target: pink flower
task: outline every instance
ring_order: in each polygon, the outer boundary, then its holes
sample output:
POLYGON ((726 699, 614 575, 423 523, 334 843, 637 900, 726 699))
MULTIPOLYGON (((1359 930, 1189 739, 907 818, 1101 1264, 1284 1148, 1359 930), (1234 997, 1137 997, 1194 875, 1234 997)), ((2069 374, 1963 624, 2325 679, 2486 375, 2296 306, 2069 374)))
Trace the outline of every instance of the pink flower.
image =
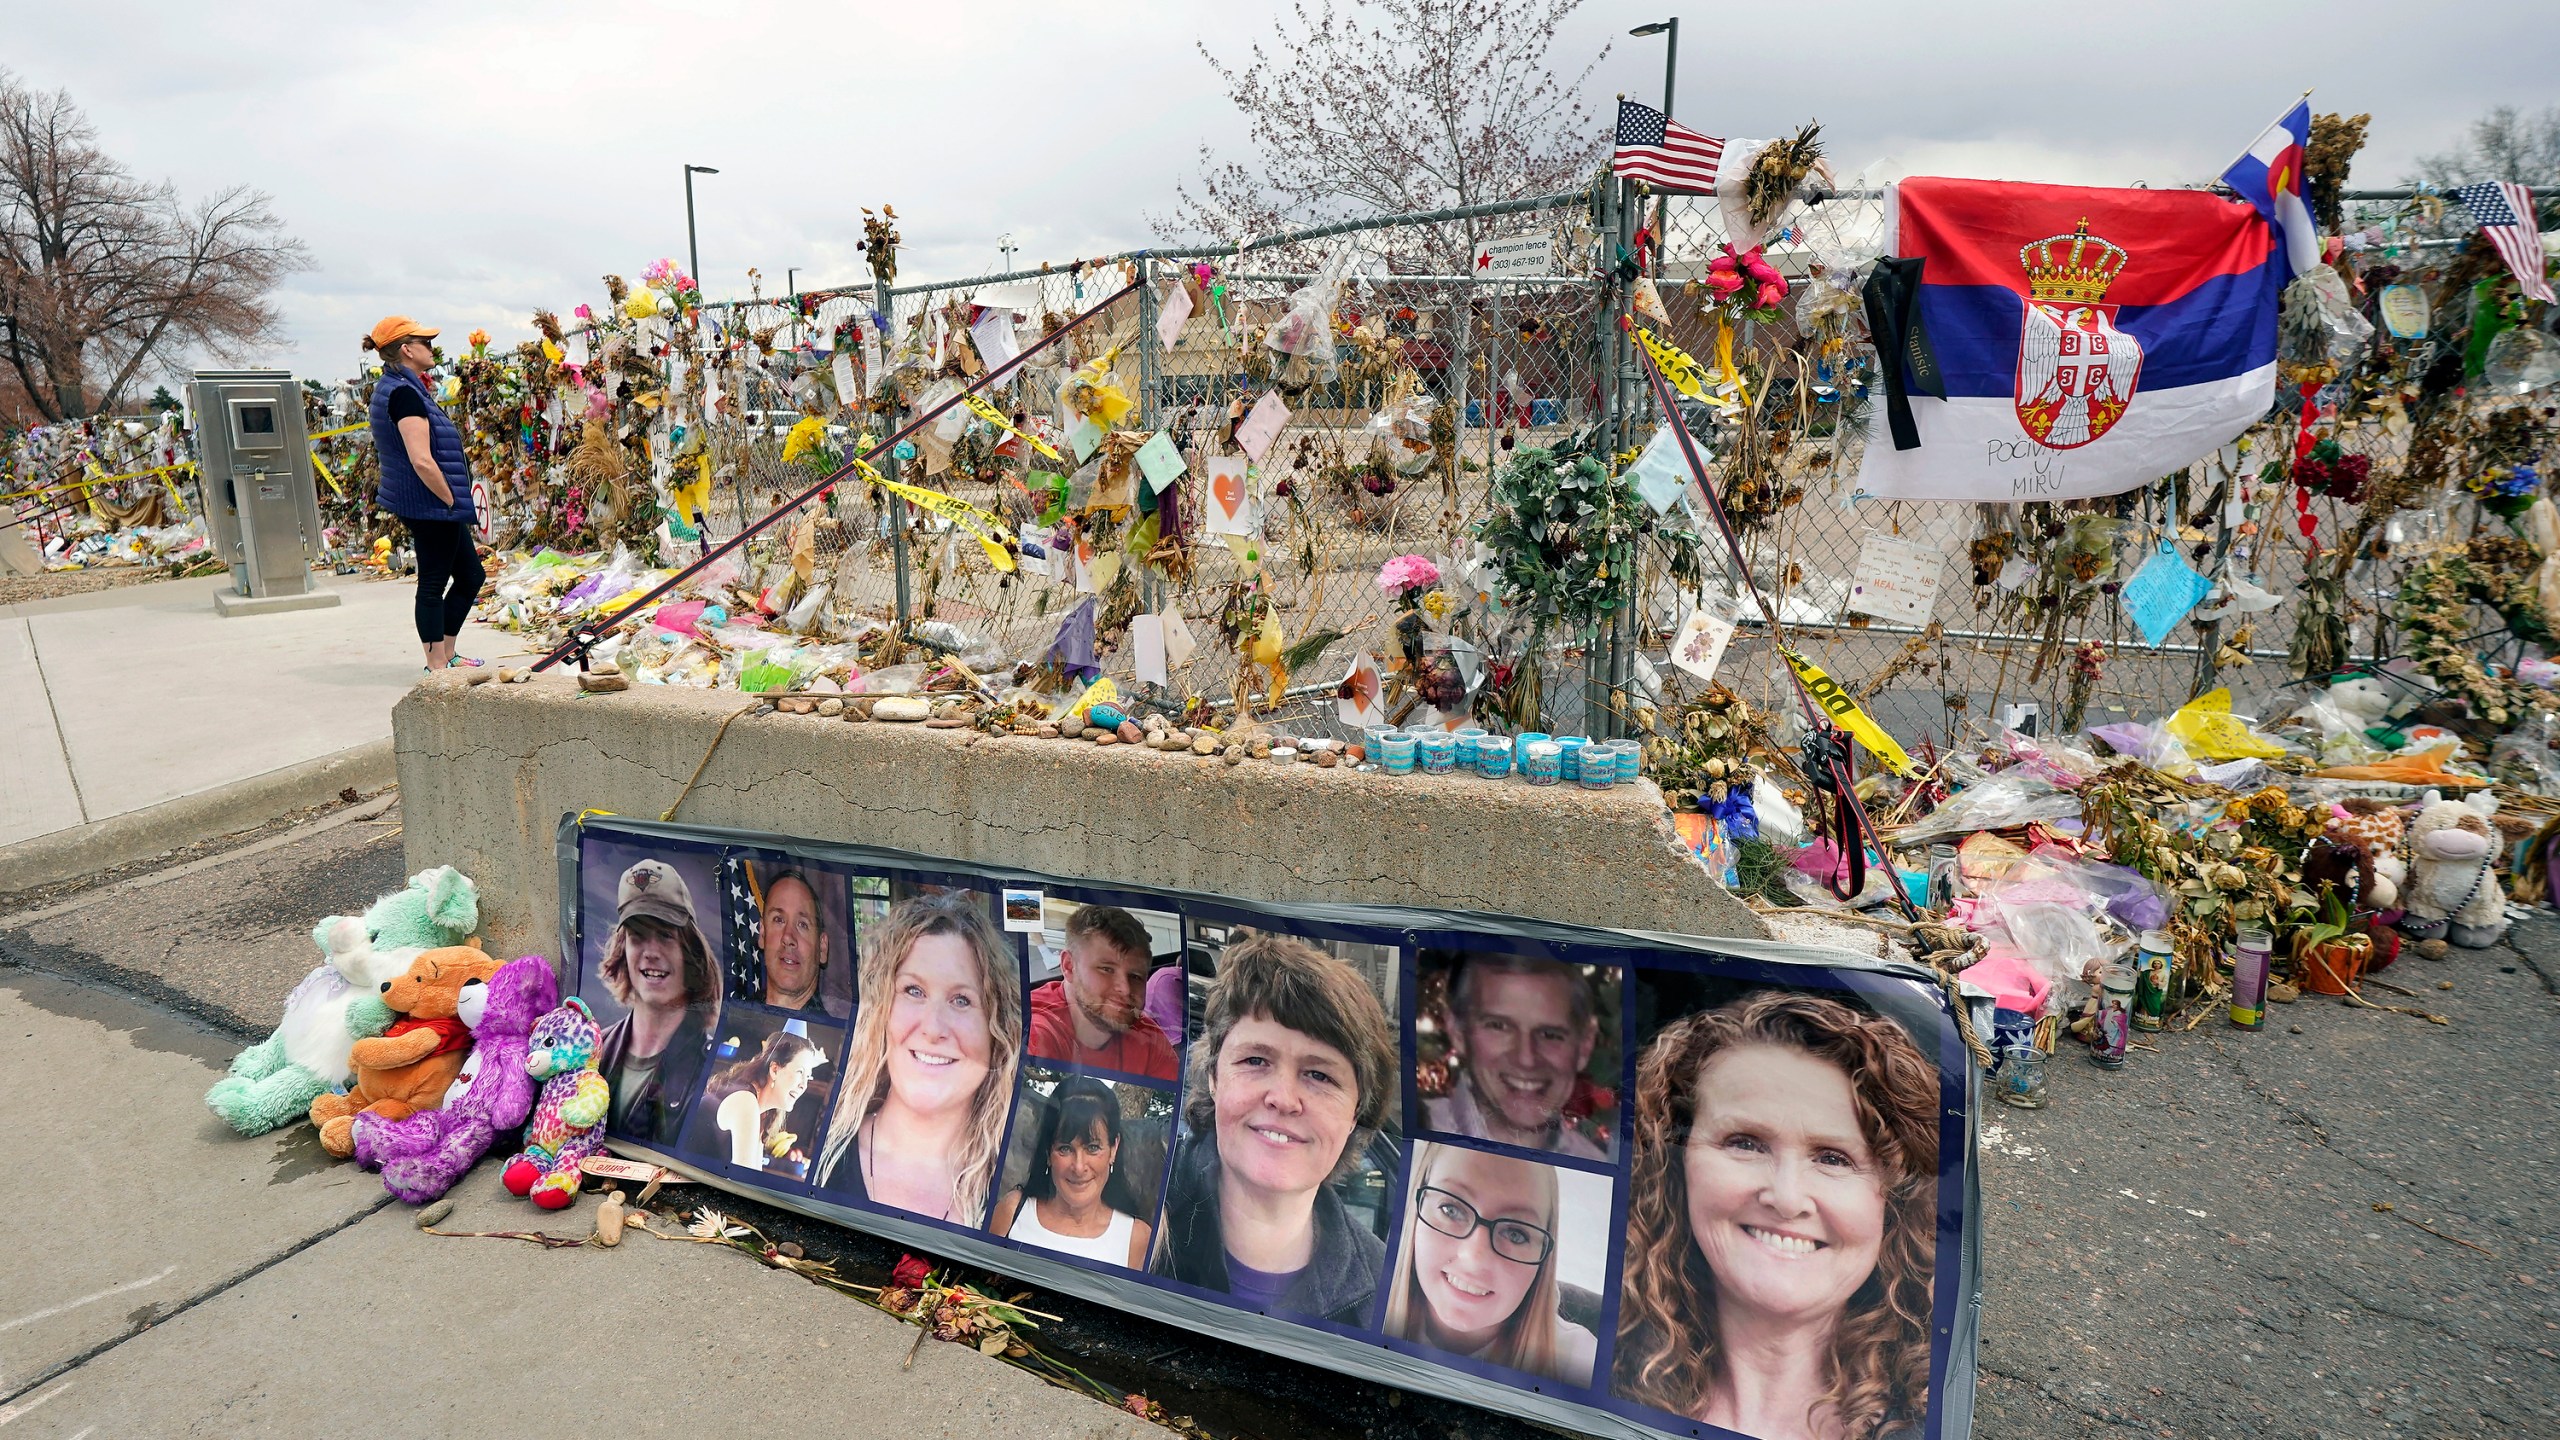
POLYGON ((581 320, 592 320, 592 311, 590 306, 584 302, 575 307, 574 315, 581 320))
POLYGON ((1780 305, 1788 292, 1785 282, 1781 279, 1773 282, 1765 282, 1760 285, 1755 303, 1757 308, 1770 308, 1780 305))
POLYGON ((1441 575, 1433 561, 1417 554, 1406 554, 1392 558, 1383 565, 1378 576, 1378 585, 1384 593, 1394 596, 1436 584, 1441 575))
POLYGON ((1711 270, 1705 279, 1708 287, 1719 299, 1728 298, 1738 293, 1744 288, 1745 282, 1741 275, 1731 270, 1711 270))

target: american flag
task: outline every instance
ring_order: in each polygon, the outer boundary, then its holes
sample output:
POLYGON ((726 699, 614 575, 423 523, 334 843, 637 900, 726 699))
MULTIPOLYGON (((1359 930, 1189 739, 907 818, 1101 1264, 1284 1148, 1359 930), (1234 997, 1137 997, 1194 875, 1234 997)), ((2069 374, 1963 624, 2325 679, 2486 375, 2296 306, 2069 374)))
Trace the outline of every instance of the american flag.
POLYGON ((733 851, 724 860, 723 888, 730 950, 726 967, 729 996, 761 1000, 765 992, 760 940, 760 890, 752 859, 733 851))
POLYGON ((1724 143, 1674 122, 1661 111, 1621 98, 1618 103, 1612 174, 1645 180, 1662 190, 1713 193, 1724 143))
POLYGON ((2515 182, 2484 182, 2461 187, 2454 191, 2517 278, 2526 297, 2547 303, 2554 302, 2554 292, 2545 276, 2545 258, 2541 239, 2534 221, 2535 212, 2530 190, 2515 182))

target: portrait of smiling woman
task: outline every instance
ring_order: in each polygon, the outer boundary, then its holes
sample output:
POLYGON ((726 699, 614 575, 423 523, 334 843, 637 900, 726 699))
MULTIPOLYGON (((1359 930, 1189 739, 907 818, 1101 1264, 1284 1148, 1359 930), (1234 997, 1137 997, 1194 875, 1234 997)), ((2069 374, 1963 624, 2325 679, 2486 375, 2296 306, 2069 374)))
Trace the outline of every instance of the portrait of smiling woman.
POLYGON ((1107 1082, 1077 1074, 1061 1080, 1044 1102, 1027 1086, 1023 1110, 1032 1132, 1027 1168, 1020 1186, 1007 1192, 996 1206, 988 1228, 996 1234, 1059 1252, 1133 1269, 1142 1267, 1152 1239, 1154 1184, 1136 1185, 1127 1170, 1128 1137, 1120 1095, 1107 1082))
POLYGON ((1381 1125, 1393 1123, 1398 1103, 1397 1046, 1381 1000, 1367 979, 1345 961, 1294 938, 1243 931, 1220 955, 1184 1093, 1183 1137, 1177 1149, 1152 1273, 1229 1295, 1249 1308, 1321 1317, 1341 1324, 1366 1324, 1385 1258, 1384 1242, 1346 1204, 1334 1184, 1362 1168, 1381 1125))
POLYGON ((978 1225, 996 1174, 1023 1041, 1023 1007, 1018 962, 990 917, 987 895, 958 891, 906 898, 863 935, 858 1003, 841 1094, 820 1156, 818 1186, 958 1225, 978 1225))
POLYGON ((1382 1325, 1388 1334, 1442 1351, 1581 1387, 1590 1384, 1597 1346, 1592 1331, 1563 1317, 1563 1240, 1569 1230, 1604 1232, 1610 1219, 1607 1179, 1575 1172, 1578 1208, 1569 1207, 1557 1167, 1455 1145, 1424 1142, 1416 1144, 1403 1235, 1382 1325))
POLYGON ((1927 1409, 1938 1158, 1939 1074, 1898 1024, 1826 996, 1764 989, 1664 1025, 1638 1060, 1628 1222, 1612 1388, 1621 1398, 1765 1440, 1898 1440, 1917 1433, 1927 1409))

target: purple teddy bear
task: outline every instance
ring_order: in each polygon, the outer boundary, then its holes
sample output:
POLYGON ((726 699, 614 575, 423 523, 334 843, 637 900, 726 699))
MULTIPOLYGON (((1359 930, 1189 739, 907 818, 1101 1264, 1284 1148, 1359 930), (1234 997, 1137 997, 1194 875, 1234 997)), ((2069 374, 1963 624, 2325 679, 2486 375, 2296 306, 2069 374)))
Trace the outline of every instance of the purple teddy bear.
POLYGON ((382 1169, 386 1189, 403 1201, 420 1205, 443 1195, 491 1149, 499 1133, 522 1126, 534 1102, 534 1083, 525 1066, 531 1034, 538 1019, 556 1005, 557 985, 548 959, 530 954, 501 965, 487 985, 469 987, 460 1017, 474 1034, 474 1049, 441 1106, 392 1121, 369 1113, 356 1117, 353 1152, 360 1163, 382 1169), (474 1013, 469 991, 484 996, 474 1013))

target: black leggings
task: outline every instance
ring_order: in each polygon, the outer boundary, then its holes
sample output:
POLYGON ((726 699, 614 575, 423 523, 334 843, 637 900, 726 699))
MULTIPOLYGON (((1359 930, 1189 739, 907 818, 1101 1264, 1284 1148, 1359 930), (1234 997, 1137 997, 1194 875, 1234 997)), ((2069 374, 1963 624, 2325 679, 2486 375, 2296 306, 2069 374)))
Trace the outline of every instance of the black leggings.
POLYGON ((468 522, 404 519, 415 543, 419 583, 415 601, 415 624, 421 642, 430 645, 459 634, 484 583, 485 573, 471 538, 471 527, 468 522))

